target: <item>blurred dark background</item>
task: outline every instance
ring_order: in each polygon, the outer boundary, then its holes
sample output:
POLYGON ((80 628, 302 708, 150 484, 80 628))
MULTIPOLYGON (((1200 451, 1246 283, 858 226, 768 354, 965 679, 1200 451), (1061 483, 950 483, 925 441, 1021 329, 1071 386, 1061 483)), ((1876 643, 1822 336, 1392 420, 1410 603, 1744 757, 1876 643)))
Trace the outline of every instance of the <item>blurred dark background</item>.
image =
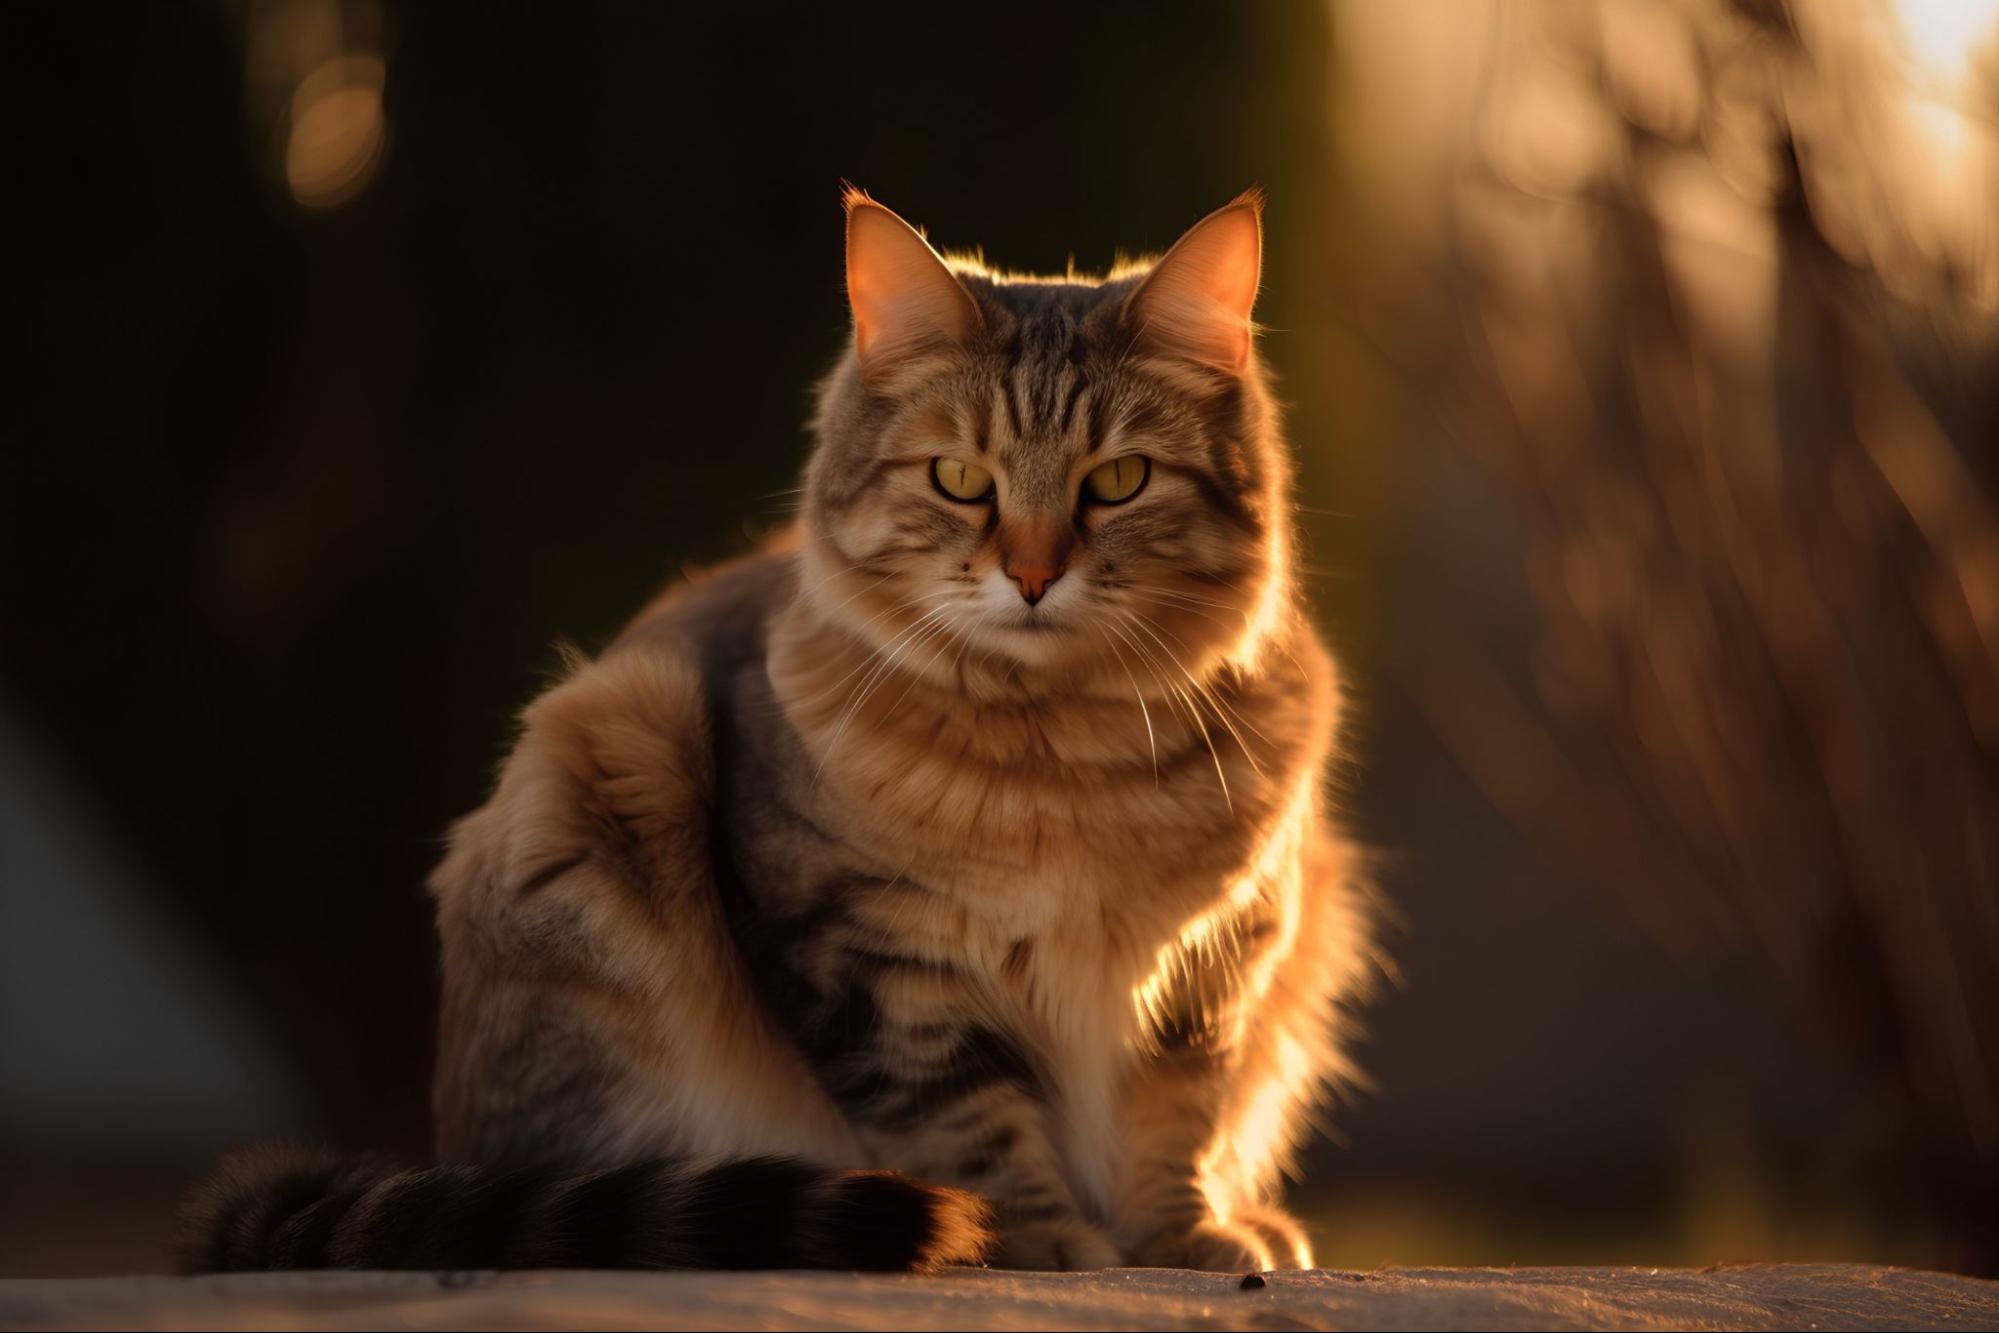
POLYGON ((558 640, 595 648, 676 571, 735 553, 785 519, 811 387, 844 338, 838 182, 852 179, 953 247, 1040 271, 1155 248, 1251 183, 1269 190, 1264 344, 1291 410, 1313 605, 1353 678, 1350 822, 1379 853, 1397 975, 1374 1003, 1363 1060, 1376 1086, 1335 1113, 1293 1193, 1331 1265, 1855 1258, 1987 1271, 1999 1268, 1999 589, 1993 24, 1988 4, 1944 34, 1883 4, 1267 4, 535 6, 246 0, 173 6, 0 8, 9 350, 0 420, 0 1274, 159 1268, 172 1196, 222 1146, 270 1132, 422 1154, 436 963, 423 883, 447 821, 479 803, 519 707, 556 666, 558 640))

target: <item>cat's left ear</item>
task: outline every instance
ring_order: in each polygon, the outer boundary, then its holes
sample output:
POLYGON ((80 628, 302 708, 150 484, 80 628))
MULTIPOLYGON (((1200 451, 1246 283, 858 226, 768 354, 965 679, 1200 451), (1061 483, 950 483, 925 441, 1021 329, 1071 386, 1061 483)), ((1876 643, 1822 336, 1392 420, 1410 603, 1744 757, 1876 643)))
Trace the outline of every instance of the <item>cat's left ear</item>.
POLYGON ((847 192, 847 285, 855 323, 856 347, 864 370, 873 370, 918 352, 965 341, 981 322, 976 304, 923 236, 896 214, 855 189, 847 192))
POLYGON ((1238 375, 1248 360, 1252 343, 1251 314, 1260 279, 1262 193, 1253 189, 1196 224, 1158 261, 1126 303, 1125 311, 1140 343, 1160 353, 1192 361, 1238 375))

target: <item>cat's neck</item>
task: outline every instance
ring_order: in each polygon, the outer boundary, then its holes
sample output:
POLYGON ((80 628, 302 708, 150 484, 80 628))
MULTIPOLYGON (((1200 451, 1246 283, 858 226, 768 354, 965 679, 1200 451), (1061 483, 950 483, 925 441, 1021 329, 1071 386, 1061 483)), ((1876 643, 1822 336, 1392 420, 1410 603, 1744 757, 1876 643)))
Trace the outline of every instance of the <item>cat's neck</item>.
POLYGON ((1168 700, 1148 698, 1126 680, 1124 694, 1050 690, 1028 681, 1012 691, 957 689, 955 673, 912 669, 800 598, 768 624, 766 665, 777 704, 797 734, 811 770, 800 783, 824 803, 814 817, 898 871, 1015 920, 1023 882, 1043 881, 1154 902, 1162 931, 1208 905, 1216 884, 1230 882, 1288 819, 1309 806, 1337 712, 1330 661, 1306 633, 1265 672, 1219 671, 1168 700))

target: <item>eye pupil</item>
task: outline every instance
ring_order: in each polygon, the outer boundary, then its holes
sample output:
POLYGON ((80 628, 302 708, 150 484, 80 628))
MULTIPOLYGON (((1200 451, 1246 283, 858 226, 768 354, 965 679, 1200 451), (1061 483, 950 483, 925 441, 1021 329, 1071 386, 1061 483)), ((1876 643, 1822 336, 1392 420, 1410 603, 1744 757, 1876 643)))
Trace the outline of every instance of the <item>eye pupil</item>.
POLYGON ((1087 498, 1108 504, 1122 503, 1134 497, 1143 487, 1149 476, 1149 461, 1145 456, 1127 455, 1101 465, 1086 477, 1084 489, 1087 498))
POLYGON ((963 503, 981 503, 993 499, 993 478, 983 468, 954 459, 938 458, 932 461, 931 476, 935 487, 944 497, 963 503))

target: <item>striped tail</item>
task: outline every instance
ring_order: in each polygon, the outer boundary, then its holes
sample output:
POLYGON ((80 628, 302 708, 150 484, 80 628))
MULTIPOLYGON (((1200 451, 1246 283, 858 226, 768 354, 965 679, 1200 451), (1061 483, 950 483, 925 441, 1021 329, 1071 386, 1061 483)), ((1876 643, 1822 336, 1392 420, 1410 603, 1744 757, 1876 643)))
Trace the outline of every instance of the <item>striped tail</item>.
POLYGON ((294 1148, 264 1147, 232 1155, 191 1197, 181 1215, 181 1252, 186 1270, 573 1268, 724 1269, 791 1268, 904 1271, 980 1262, 992 1242, 986 1204, 972 1195, 883 1171, 834 1171, 776 1157, 701 1163, 663 1159, 595 1171, 450 1165, 411 1169, 389 1162, 294 1148))

